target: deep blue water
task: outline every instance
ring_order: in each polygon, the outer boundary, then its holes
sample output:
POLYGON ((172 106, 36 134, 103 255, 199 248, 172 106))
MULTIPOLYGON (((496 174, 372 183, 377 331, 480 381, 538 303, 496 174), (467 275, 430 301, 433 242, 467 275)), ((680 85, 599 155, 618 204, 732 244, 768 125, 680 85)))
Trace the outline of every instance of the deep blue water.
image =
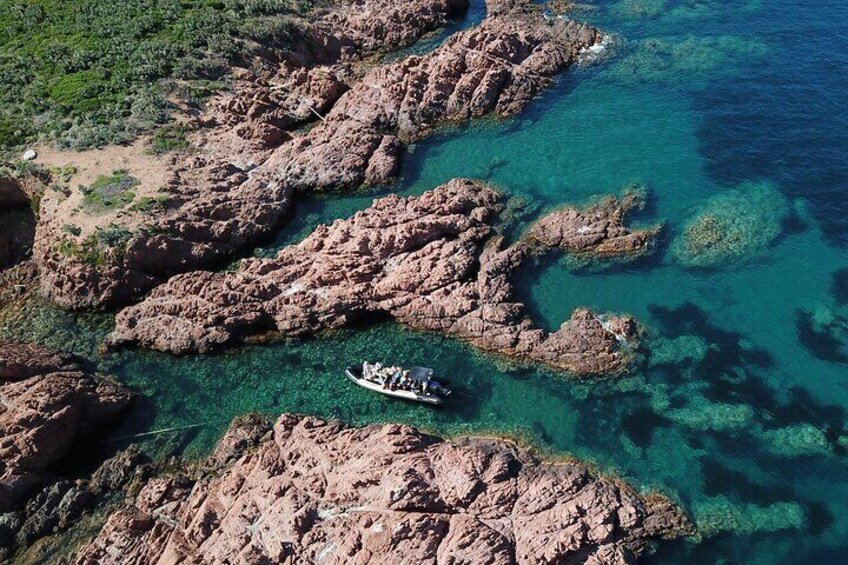
MULTIPOLYGON (((578 306, 633 314, 645 325, 644 362, 629 376, 613 381, 578 383, 539 368, 510 366, 454 341, 382 323, 319 338, 243 348, 220 355, 179 358, 134 351, 100 359, 101 366, 147 395, 113 437, 177 426, 205 424, 184 433, 155 435, 154 443, 202 454, 234 415, 252 410, 307 412, 357 422, 404 421, 444 433, 494 432, 519 436, 547 451, 572 453, 643 488, 663 490, 682 504, 703 531, 703 539, 663 545, 646 563, 843 563, 848 557, 848 269, 848 117, 848 3, 831 0, 810 4, 776 0, 626 0, 599 3, 572 16, 590 20, 614 36, 607 59, 569 73, 517 118, 503 122, 485 122, 434 137, 411 147, 400 184, 372 194, 300 201, 295 219, 262 254, 301 238, 318 223, 349 215, 388 190, 414 195, 456 176, 483 178, 506 192, 521 221, 512 234, 553 206, 584 201, 639 181, 649 187, 652 203, 636 222, 665 222, 664 239, 655 258, 632 265, 580 267, 554 254, 526 267, 517 277, 518 292, 536 323, 554 329, 578 306), (344 359, 379 358, 430 364, 459 384, 463 402, 439 411, 395 403, 347 386, 339 373, 344 359), (728 256, 700 264, 686 246, 687 229, 706 216, 718 216, 735 236, 728 256)), ((34 304, 30 315, 8 332, 92 355, 111 321, 76 317, 34 304)), ((455 30, 470 25, 481 14, 478 1, 470 19, 452 24, 455 30)), ((414 50, 430 49, 445 37, 442 33, 414 50)))

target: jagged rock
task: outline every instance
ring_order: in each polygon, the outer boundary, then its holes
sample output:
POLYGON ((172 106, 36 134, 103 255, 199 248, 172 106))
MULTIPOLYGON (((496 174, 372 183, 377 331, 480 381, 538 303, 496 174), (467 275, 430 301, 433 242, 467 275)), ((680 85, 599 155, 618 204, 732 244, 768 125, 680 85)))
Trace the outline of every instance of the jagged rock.
POLYGON ((150 480, 133 503, 111 514, 98 536, 71 559, 78 564, 181 562, 372 563, 414 562, 519 563, 631 563, 652 539, 669 539, 693 533, 688 519, 670 501, 658 495, 641 496, 624 483, 598 477, 577 461, 549 464, 524 450, 503 442, 475 440, 446 441, 397 424, 356 428, 312 418, 282 415, 270 435, 214 476, 205 475, 195 480, 185 475, 162 476, 150 480))
POLYGON ((13 343, 0 343, 0 512, 14 510, 32 490, 42 482, 49 467, 67 453, 77 439, 120 414, 129 404, 131 397, 130 393, 81 369, 75 361, 64 355, 40 346, 13 343))
POLYGON ((384 312, 410 327, 453 334, 483 348, 518 357, 532 359, 580 374, 615 373, 626 369, 631 357, 622 344, 636 339, 636 325, 629 317, 602 319, 586 310, 579 310, 556 332, 549 334, 537 328, 524 316, 522 304, 511 301, 512 287, 507 277, 525 255, 524 243, 502 250, 500 238, 488 239, 491 230, 487 222, 497 208, 500 195, 484 185, 466 180, 454 180, 419 197, 402 198, 392 195, 375 201, 371 208, 329 225, 321 225, 301 243, 282 249, 274 260, 246 259, 235 273, 196 272, 180 275, 154 290, 143 302, 119 312, 110 345, 133 343, 176 353, 206 351, 239 338, 271 330, 290 337, 339 328, 362 314, 384 312))
POLYGON ((424 33, 435 29, 444 24, 447 18, 455 17, 467 11, 470 0, 407 0, 400 2, 396 0, 354 0, 344 3, 311 26, 309 43, 314 55, 319 61, 356 60, 374 53, 389 51, 412 44, 424 33))
POLYGON ((440 124, 489 115, 507 116, 517 113, 551 82, 553 76, 571 66, 583 50, 602 41, 602 36, 597 30, 579 22, 562 20, 547 23, 540 9, 532 9, 522 2, 510 2, 510 9, 492 14, 477 28, 456 34, 429 55, 409 57, 393 64, 377 67, 340 98, 324 121, 304 135, 276 151, 264 166, 276 171, 279 177, 297 189, 327 190, 391 182, 399 169, 402 143, 422 137, 440 124))
POLYGON ((94 497, 98 497, 108 493, 117 491, 133 482, 145 479, 153 470, 148 456, 141 450, 140 446, 133 444, 102 463, 92 475, 85 485, 86 490, 94 497))
POLYGON ((67 530, 93 503, 93 496, 86 490, 70 481, 61 480, 53 483, 40 491, 28 501, 25 508, 21 513, 22 521, 18 526, 15 541, 18 546, 27 546, 37 539, 58 531, 67 530))
POLYGON ((621 200, 611 196, 583 209, 567 207, 555 211, 538 220, 529 230, 525 237, 529 241, 543 246, 563 249, 573 254, 605 257, 610 256, 633 258, 648 254, 654 249, 656 237, 660 230, 660 226, 639 230, 631 231, 624 224, 625 217, 630 210, 643 208, 645 200, 644 193, 637 191, 628 191, 621 200))

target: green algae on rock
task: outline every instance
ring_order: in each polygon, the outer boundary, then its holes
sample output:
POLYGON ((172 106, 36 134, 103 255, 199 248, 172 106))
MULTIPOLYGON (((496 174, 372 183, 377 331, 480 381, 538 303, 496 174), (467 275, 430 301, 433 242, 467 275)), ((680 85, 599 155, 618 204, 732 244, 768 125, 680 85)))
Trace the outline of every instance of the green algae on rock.
POLYGON ((753 504, 736 504, 722 494, 694 505, 693 511, 699 533, 705 536, 709 536, 723 532, 749 533, 758 532, 774 532, 791 529, 800 529, 806 520, 804 510, 800 505, 793 502, 779 502, 764 506, 753 504))
POLYGON ((724 192, 711 198, 687 221, 682 233, 672 244, 673 255, 684 266, 692 268, 715 268, 767 253, 770 246, 783 230, 783 222, 790 217, 790 209, 786 199, 772 183, 744 183, 737 189, 724 192))

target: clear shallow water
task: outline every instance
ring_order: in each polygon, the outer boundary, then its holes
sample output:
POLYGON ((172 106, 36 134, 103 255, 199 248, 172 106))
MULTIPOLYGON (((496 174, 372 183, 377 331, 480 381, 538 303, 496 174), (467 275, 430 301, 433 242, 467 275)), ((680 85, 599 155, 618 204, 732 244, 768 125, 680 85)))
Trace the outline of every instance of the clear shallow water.
MULTIPOLYGON (((130 417, 101 442, 163 428, 205 424, 182 432, 157 435, 149 441, 198 454, 211 447, 233 415, 252 410, 305 412, 357 422, 403 421, 444 433, 500 433, 520 436, 549 451, 573 453, 644 488, 658 488, 677 498, 711 536, 701 542, 666 545, 648 562, 843 562, 848 552, 848 425, 848 369, 832 340, 811 330, 804 320, 846 314, 833 274, 848 266, 846 120, 843 109, 848 106, 848 7, 834 0, 803 7, 785 0, 743 1, 635 0, 599 3, 596 10, 577 14, 616 34, 614 58, 571 73, 515 120, 483 123, 422 142, 412 149, 397 191, 415 195, 457 175, 487 179, 524 206, 523 220, 532 220, 547 208, 619 190, 630 182, 643 182, 652 191, 651 207, 638 222, 666 221, 666 240, 657 257, 637 265, 574 270, 560 258, 550 255, 518 274, 518 291, 537 323, 553 329, 578 305, 635 314, 646 327, 644 365, 630 377, 610 382, 576 383, 537 368, 512 366, 449 339, 412 332, 387 322, 314 339, 245 348, 215 356, 179 358, 144 352, 125 352, 99 360, 100 366, 145 394, 130 417), (747 181, 773 181, 792 212, 765 253, 708 271, 686 270, 668 249, 694 211, 747 181), (364 358, 428 363, 453 380, 461 393, 449 408, 438 410, 392 402, 347 385, 340 374, 345 362, 364 358)), ((12 332, 92 355, 110 319, 76 318, 40 307, 12 332)), ((302 237, 318 224, 368 206, 375 194, 301 201, 296 219, 262 254, 302 237)))

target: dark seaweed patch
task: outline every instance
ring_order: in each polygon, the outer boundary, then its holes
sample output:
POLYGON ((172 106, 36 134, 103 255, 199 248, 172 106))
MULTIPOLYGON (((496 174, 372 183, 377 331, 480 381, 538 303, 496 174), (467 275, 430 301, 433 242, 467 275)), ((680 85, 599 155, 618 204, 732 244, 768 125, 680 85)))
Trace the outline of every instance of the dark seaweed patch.
POLYGON ((812 535, 820 535, 828 529, 834 523, 834 516, 823 502, 813 502, 807 504, 807 509, 808 529, 812 535))
POLYGON ((837 305, 843 305, 848 304, 848 268, 837 270, 833 275, 831 289, 831 294, 836 302, 837 305))
POLYGON ((654 431, 659 427, 667 427, 671 425, 671 421, 648 408, 644 407, 638 407, 622 417, 622 425, 623 429, 635 444, 641 447, 645 447, 650 444, 654 431))
POLYGON ((676 307, 669 307, 653 304, 648 307, 651 314, 659 323, 664 334, 669 337, 677 337, 688 334, 701 336, 711 346, 702 362, 697 365, 696 376, 707 378, 751 365, 763 368, 774 367, 774 358, 763 348, 747 349, 741 346, 743 334, 724 330, 711 324, 705 311, 693 303, 688 302, 676 307))
POLYGON ((704 480, 704 494, 708 496, 716 496, 722 494, 731 494, 743 501, 763 506, 787 500, 794 500, 796 497, 790 488, 763 485, 750 480, 744 473, 728 468, 709 456, 700 459, 702 473, 704 480))

